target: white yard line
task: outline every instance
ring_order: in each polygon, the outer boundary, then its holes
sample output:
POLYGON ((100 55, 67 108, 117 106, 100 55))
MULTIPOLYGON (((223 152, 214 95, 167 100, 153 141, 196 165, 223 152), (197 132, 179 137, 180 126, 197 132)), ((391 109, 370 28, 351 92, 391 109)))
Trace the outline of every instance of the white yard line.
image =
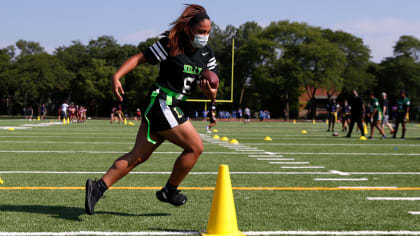
POLYGON ((335 170, 330 170, 331 173, 336 174, 343 176, 347 176, 351 174, 348 173, 335 170))
MULTIPOLYGON (((128 236, 165 235, 200 235, 201 232, 195 231, 168 231, 136 232, 117 232, 95 231, 79 231, 77 232, 0 232, 0 236, 79 236, 95 235, 102 236, 128 236)), ((246 235, 420 235, 420 231, 407 231, 403 230, 399 231, 384 231, 367 230, 363 231, 254 231, 242 232, 246 235)))
POLYGON ((269 164, 282 164, 289 165, 304 164, 309 164, 309 162, 269 162, 269 164))
POLYGON ((412 215, 420 215, 420 211, 409 211, 408 213, 412 215))
POLYGON ((368 178, 315 178, 314 181, 368 181, 368 178))
POLYGON ((259 157, 283 157, 283 155, 248 155, 248 157, 258 158, 259 157))
MULTIPOLYGON (((231 175, 267 175, 331 175, 331 173, 329 172, 230 172, 231 175)), ((78 171, 0 171, 0 174, 103 174, 106 172, 100 172, 78 171)), ((169 174, 172 172, 137 172, 133 171, 128 174, 169 174)), ((217 172, 191 172, 188 174, 195 175, 216 175, 219 173, 217 172)))
POLYGON ((272 161, 281 161, 292 160, 296 160, 293 158, 257 158, 257 160, 272 161))
POLYGON ((326 167, 320 166, 283 166, 280 168, 287 169, 319 169, 324 168, 326 167))
POLYGON ((367 197, 367 200, 389 200, 406 201, 420 201, 420 197, 367 197))

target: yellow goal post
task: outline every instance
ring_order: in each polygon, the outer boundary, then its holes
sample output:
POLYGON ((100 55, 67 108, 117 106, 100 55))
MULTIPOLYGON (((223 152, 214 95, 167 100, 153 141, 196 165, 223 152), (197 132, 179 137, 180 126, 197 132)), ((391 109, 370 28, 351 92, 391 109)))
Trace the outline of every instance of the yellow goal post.
MULTIPOLYGON (((232 103, 233 101, 233 91, 234 73, 234 38, 232 38, 232 60, 231 77, 231 84, 230 99, 222 99, 220 100, 216 99, 217 103, 232 103)), ((188 99, 185 101, 190 102, 204 102, 205 104, 205 110, 207 107, 207 102, 211 102, 211 100, 209 99, 188 99)))

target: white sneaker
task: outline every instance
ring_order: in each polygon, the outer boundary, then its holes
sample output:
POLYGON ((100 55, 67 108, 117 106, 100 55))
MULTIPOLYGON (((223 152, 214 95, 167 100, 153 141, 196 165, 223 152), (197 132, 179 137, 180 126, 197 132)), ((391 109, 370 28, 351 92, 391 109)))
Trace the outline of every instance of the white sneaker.
POLYGON ((211 133, 211 132, 208 126, 206 126, 206 129, 207 133, 211 133))

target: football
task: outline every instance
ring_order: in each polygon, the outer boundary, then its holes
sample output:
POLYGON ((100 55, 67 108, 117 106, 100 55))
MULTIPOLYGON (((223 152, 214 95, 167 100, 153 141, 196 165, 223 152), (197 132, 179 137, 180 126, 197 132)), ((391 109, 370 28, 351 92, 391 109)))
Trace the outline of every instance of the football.
POLYGON ((331 135, 336 136, 340 135, 336 132, 335 132, 331 135))
POLYGON ((215 72, 208 70, 204 70, 201 75, 201 78, 209 81, 210 86, 213 88, 217 88, 218 86, 219 80, 218 76, 215 72))

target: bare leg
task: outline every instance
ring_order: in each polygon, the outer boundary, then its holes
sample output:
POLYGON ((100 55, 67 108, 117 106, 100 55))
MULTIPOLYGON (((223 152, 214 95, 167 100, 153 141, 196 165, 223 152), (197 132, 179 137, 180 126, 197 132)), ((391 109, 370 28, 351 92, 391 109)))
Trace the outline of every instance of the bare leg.
POLYGON ((159 135, 171 142, 179 146, 185 150, 181 154, 177 159, 175 163, 170 177, 168 182, 173 185, 177 187, 194 166, 200 155, 203 151, 203 144, 201 138, 196 130, 192 125, 190 121, 188 121, 172 129, 158 132, 159 135))
POLYGON ((108 187, 112 186, 116 182, 127 174, 135 167, 141 163, 147 160, 153 152, 165 139, 160 136, 155 134, 151 134, 151 138, 157 142, 155 145, 147 141, 147 122, 142 122, 138 132, 135 145, 133 149, 128 153, 118 158, 107 172, 102 178, 102 179, 108 187))

